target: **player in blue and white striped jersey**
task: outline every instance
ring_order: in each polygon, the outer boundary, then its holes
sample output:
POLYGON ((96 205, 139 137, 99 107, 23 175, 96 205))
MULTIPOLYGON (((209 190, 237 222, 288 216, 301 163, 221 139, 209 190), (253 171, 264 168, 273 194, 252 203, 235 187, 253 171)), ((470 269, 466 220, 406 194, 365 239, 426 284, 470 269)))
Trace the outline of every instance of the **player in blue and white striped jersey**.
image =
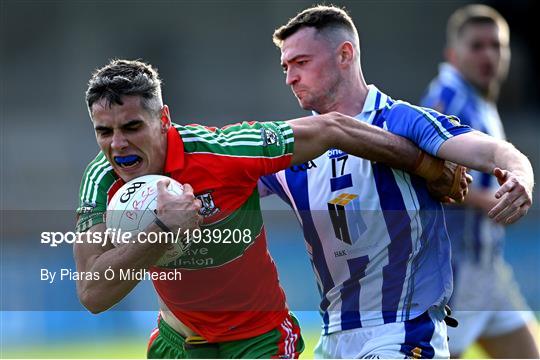
MULTIPOLYGON (((444 307, 452 291, 452 276, 450 262, 450 246, 445 227, 441 204, 430 197, 424 181, 418 177, 352 156, 336 149, 315 159, 302 167, 288 169, 263 179, 260 187, 263 194, 275 192, 291 205, 302 225, 306 243, 322 298, 320 309, 323 317, 323 333, 315 353, 318 358, 350 358, 449 357, 444 307)), ((287 81, 302 107, 318 113, 336 111, 355 116, 358 120, 373 124, 409 139, 428 153, 478 169, 490 172, 499 167, 496 172, 503 186, 498 190, 502 200, 493 210, 493 215, 504 220, 514 221, 526 213, 531 204, 533 173, 528 159, 508 144, 500 142, 460 125, 456 118, 390 98, 373 86, 367 86, 361 71, 358 34, 352 20, 343 10, 334 7, 318 6, 303 11, 274 33, 274 40, 281 50, 281 61, 287 81)))
MULTIPOLYGON (((459 357, 476 339, 493 358, 540 358, 539 352, 530 328, 534 328, 534 316, 528 309, 513 278, 511 271, 502 256, 504 226, 493 222, 486 214, 497 200, 493 195, 497 189, 497 180, 489 173, 473 172, 474 182, 465 204, 468 208, 450 206, 446 211, 449 235, 452 242, 455 277, 455 290, 451 302, 460 325, 458 329, 449 329, 450 350, 453 357, 459 357), (470 278, 477 279, 474 290, 470 289, 470 278)), ((448 24, 446 57, 448 61, 440 66, 439 75, 432 82, 422 102, 425 106, 433 107, 442 112, 457 115, 463 123, 501 140, 505 139, 504 130, 495 104, 501 84, 507 74, 510 57, 508 25, 502 16, 492 8, 482 5, 469 5, 459 9, 451 16, 448 24)))

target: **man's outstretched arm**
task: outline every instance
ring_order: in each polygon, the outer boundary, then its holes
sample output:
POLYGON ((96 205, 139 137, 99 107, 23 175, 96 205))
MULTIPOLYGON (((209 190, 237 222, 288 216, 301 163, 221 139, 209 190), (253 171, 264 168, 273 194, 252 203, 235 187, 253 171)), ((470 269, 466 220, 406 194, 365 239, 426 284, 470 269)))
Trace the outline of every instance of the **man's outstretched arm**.
POLYGON ((532 193, 534 185, 534 175, 532 166, 527 157, 516 149, 513 145, 507 142, 495 139, 478 131, 474 131, 453 137, 443 143, 436 154, 441 157, 496 176, 498 181, 501 186, 495 194, 498 203, 487 214, 496 221, 508 224, 513 223, 526 214, 532 203, 532 193))
POLYGON ((467 192, 467 186, 470 179, 465 173, 463 168, 434 157, 422 151, 406 138, 396 135, 377 127, 336 112, 286 121, 292 127, 295 139, 295 145, 292 163, 298 165, 317 157, 330 148, 338 148, 352 155, 383 163, 391 167, 404 170, 424 178, 431 184, 430 191, 438 197, 449 195, 453 200, 462 201, 467 192))

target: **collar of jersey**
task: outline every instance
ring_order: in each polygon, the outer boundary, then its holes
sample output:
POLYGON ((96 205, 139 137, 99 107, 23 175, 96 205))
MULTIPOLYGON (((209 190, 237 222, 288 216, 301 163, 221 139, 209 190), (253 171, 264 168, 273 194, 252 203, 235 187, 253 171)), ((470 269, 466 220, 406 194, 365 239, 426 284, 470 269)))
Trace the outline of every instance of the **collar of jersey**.
POLYGON ((383 109, 386 105, 388 98, 388 96, 380 91, 375 85, 371 84, 368 87, 368 93, 365 100, 363 108, 361 113, 356 116, 357 117, 365 113, 369 113, 375 111, 383 109))
POLYGON ((167 150, 164 171, 164 173, 171 173, 175 171, 183 168, 184 164, 184 148, 182 139, 179 132, 173 124, 167 131, 167 150))

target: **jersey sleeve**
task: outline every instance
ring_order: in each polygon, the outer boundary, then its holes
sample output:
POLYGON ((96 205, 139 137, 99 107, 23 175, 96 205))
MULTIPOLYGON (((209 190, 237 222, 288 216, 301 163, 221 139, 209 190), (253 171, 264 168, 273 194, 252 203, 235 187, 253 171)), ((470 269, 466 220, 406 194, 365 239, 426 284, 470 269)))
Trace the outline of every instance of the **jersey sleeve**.
POLYGON ((117 178, 111 166, 103 154, 101 152, 87 167, 84 172, 81 182, 78 201, 76 231, 81 232, 86 231, 95 225, 105 222, 105 215, 107 207, 107 202, 108 190, 117 178))
POLYGON ((384 118, 388 130, 393 133, 404 137, 410 140, 423 150, 435 156, 443 143, 452 137, 472 131, 471 127, 461 124, 458 117, 451 115, 445 115, 431 109, 411 105, 404 102, 398 101, 393 104, 385 111, 384 118))
POLYGON ((294 138, 292 128, 285 122, 244 122, 219 129, 200 126, 185 126, 181 133, 182 138, 186 152, 193 154, 212 154, 217 160, 214 170, 224 175, 226 179, 240 182, 250 181, 254 185, 261 176, 273 173, 286 168, 290 165, 294 146, 294 138))

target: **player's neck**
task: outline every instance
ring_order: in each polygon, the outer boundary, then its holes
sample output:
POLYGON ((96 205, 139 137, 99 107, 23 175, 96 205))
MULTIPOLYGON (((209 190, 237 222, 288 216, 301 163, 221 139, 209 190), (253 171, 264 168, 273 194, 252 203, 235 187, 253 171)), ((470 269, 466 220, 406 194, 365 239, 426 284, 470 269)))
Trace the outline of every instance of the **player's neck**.
POLYGON ((333 107, 335 107, 329 111, 336 111, 349 116, 355 116, 362 112, 369 90, 363 78, 358 78, 346 83, 339 90, 339 92, 336 97, 336 101, 333 107))

